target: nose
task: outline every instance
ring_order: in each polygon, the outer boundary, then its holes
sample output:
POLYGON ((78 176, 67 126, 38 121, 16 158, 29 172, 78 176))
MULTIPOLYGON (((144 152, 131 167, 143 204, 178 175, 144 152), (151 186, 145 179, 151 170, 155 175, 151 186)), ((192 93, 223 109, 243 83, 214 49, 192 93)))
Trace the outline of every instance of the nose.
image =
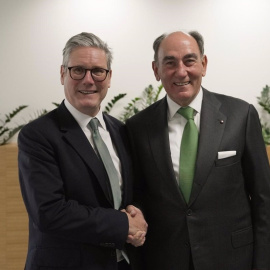
POLYGON ((87 70, 84 78, 83 79, 83 83, 94 84, 95 83, 92 77, 90 70, 87 70))
POLYGON ((176 72, 178 76, 182 77, 186 77, 187 75, 187 70, 185 65, 181 60, 178 64, 176 72))

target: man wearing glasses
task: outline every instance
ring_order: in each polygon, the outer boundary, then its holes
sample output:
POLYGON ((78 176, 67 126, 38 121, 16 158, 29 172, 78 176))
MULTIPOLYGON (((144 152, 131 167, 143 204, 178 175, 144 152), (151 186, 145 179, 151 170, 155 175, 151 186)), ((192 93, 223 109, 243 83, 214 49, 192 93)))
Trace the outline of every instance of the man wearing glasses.
POLYGON ((111 80, 111 70, 112 54, 106 43, 93 34, 89 33, 82 33, 69 39, 63 51, 63 62, 60 72, 66 98, 58 108, 25 126, 21 131, 18 138, 19 154, 19 174, 22 193, 29 217, 29 246, 25 269, 29 270, 46 269, 72 269, 81 270, 92 269, 103 270, 107 269, 116 270, 131 269, 133 249, 128 243, 136 247, 144 244, 147 225, 140 210, 131 205, 132 201, 132 175, 126 135, 123 124, 114 118, 101 112, 100 106, 107 93, 111 80))

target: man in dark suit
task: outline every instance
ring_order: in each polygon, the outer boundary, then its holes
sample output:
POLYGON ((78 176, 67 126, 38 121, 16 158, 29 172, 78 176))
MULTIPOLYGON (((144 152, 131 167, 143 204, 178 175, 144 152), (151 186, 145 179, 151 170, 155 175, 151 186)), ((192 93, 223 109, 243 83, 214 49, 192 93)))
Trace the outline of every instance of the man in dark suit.
POLYGON ((100 105, 107 93, 111 79, 111 66, 112 56, 107 44, 91 33, 82 33, 71 38, 67 43, 63 51, 63 63, 61 67, 61 83, 63 84, 66 98, 58 108, 25 126, 21 131, 18 138, 19 154, 19 175, 22 193, 29 217, 29 244, 25 270, 49 269, 106 270, 115 270, 130 269, 129 260, 132 265, 132 253, 128 253, 126 242, 138 247, 144 243, 147 225, 140 210, 131 205, 132 201, 132 174, 126 134, 123 124, 114 118, 101 112, 100 105), (106 147, 107 151, 104 160, 101 153, 106 147), (96 124, 96 129, 90 125, 93 119, 96 124), (106 162, 110 162, 111 166, 108 170, 106 162), (98 147, 102 140, 102 150, 98 147), (111 175, 115 175, 113 183, 111 175))
POLYGON ((176 32, 158 37, 153 44, 155 53, 153 68, 156 79, 161 81, 167 93, 166 97, 157 102, 127 121, 127 126, 132 146, 136 172, 135 189, 134 198, 142 210, 149 226, 145 246, 141 246, 145 269, 165 270, 237 270, 270 269, 270 171, 257 112, 253 106, 236 98, 210 92, 201 87, 202 77, 206 75, 207 58, 204 54, 204 45, 202 36, 196 30, 188 33, 176 32), (190 117, 182 116, 182 111, 191 111, 190 117), (187 142, 192 139, 192 144, 187 142))

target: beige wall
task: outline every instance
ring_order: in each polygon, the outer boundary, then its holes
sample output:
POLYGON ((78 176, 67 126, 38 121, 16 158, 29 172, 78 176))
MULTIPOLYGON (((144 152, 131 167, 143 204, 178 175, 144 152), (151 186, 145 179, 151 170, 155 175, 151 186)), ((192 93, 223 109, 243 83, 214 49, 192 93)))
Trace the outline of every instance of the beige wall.
POLYGON ((59 77, 62 50, 67 39, 74 35, 83 31, 93 32, 106 41, 112 48, 114 53, 112 85, 105 103, 118 93, 128 93, 127 97, 117 107, 115 114, 133 98, 141 94, 144 88, 150 84, 157 86, 151 67, 153 56, 152 44, 155 38, 164 32, 181 29, 186 30, 195 29, 201 32, 205 38, 205 51, 209 60, 207 75, 204 79, 203 84, 209 90, 230 95, 244 99, 250 103, 257 105, 256 98, 264 86, 270 83, 269 55, 270 41, 269 29, 270 21, 269 11, 270 9, 270 0, 131 0, 55 0, 51 1, 43 0, 12 0, 6 1, 0 0, 0 31, 1 35, 0 64, 0 117, 22 104, 30 105, 22 119, 27 119, 37 110, 43 108, 50 109, 54 108, 51 102, 61 102, 64 97, 59 77))

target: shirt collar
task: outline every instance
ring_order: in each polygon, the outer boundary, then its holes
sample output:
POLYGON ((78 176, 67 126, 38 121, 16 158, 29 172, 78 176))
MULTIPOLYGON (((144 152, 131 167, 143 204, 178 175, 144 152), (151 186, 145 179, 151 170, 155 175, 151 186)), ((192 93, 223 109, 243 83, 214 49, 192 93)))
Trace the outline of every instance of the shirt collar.
MULTIPOLYGON (((198 113, 200 114, 201 110, 203 96, 203 92, 201 86, 199 92, 195 98, 188 106, 192 108, 198 113)), ((172 119, 177 112, 181 107, 180 105, 176 103, 167 95, 168 113, 168 118, 169 120, 172 119)))
POLYGON ((103 118, 103 115, 101 110, 99 110, 98 114, 94 117, 84 114, 79 111, 74 107, 71 105, 67 99, 65 99, 64 102, 65 105, 69 111, 78 123, 83 130, 89 123, 92 118, 97 118, 102 128, 106 130, 106 127, 105 122, 103 118))

